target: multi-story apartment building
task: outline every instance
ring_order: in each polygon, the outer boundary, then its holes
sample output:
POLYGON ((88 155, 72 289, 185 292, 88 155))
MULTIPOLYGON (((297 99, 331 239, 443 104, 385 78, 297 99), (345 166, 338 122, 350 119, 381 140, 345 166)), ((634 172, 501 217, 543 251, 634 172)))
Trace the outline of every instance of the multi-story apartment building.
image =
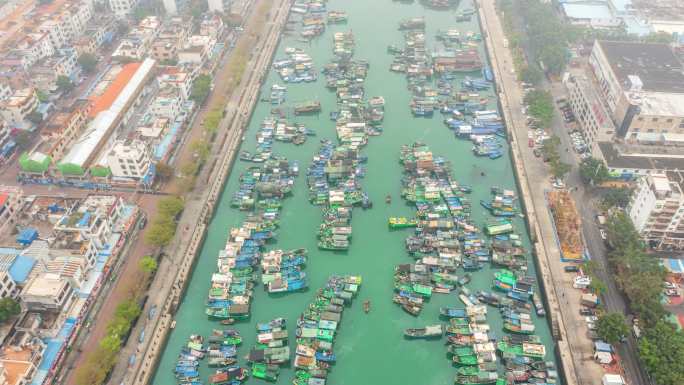
POLYGON ((54 273, 45 272, 41 272, 30 279, 20 294, 20 298, 28 311, 48 311, 59 312, 66 307, 75 298, 75 291, 79 288, 75 288, 70 280, 54 273))
MULTIPOLYGON (((123 202, 120 197, 107 195, 103 196, 93 195, 78 203, 76 206, 69 208, 66 212, 53 228, 57 238, 65 239, 68 243, 68 239, 75 239, 81 241, 85 240, 90 241, 97 250, 105 250, 114 229, 114 225, 122 215, 123 202)), ((87 261, 91 264, 95 261, 87 261)))
POLYGON ((61 159, 66 151, 71 145, 77 137, 81 135, 86 126, 90 103, 85 100, 80 100, 54 114, 53 114, 49 121, 44 125, 40 135, 46 144, 45 153, 53 159, 61 159))
POLYGON ((60 76, 64 76, 68 78, 72 81, 76 80, 78 72, 78 68, 76 51, 72 49, 61 50, 61 54, 44 59, 32 66, 29 72, 31 83, 38 89, 49 91, 53 91, 57 89, 57 80, 60 76))
POLYGON ((111 9, 117 17, 122 18, 126 16, 132 12, 137 6, 139 2, 138 0, 109 0, 109 4, 111 9))
POLYGON ((163 71, 157 78, 160 88, 164 88, 166 86, 170 86, 179 90, 179 92, 184 101, 189 98, 192 89, 192 85, 195 77, 194 71, 180 67, 165 67, 163 71))
POLYGON ((672 145, 681 145, 684 141, 684 67, 669 45, 663 44, 603 41, 596 41, 589 60, 598 84, 598 90, 606 105, 616 127, 617 137, 627 142, 672 145))
POLYGON ((11 127, 18 128, 26 128, 30 126, 26 121, 27 115, 34 111, 38 105, 39 102, 34 88, 28 88, 15 90, 11 96, 0 103, 0 114, 11 127))
POLYGON ((149 110, 152 115, 158 118, 160 117, 168 119, 173 122, 180 112, 183 104, 183 99, 178 89, 176 89, 167 85, 161 88, 155 98, 150 105, 149 110))
POLYGON ((112 53, 112 57, 119 58, 126 58, 136 60, 140 60, 148 56, 154 41, 158 36, 160 29, 160 20, 155 16, 150 16, 142 19, 138 26, 131 30, 121 41, 116 50, 112 53))
POLYGON ((629 215, 636 229, 651 247, 659 250, 684 249, 684 195, 682 191, 683 180, 681 173, 670 173, 670 175, 664 174, 652 174, 640 179, 628 208, 629 215))
POLYGON ((168 62, 175 62, 177 59, 178 51, 183 45, 190 35, 190 28, 192 24, 190 21, 180 17, 175 17, 164 22, 160 29, 159 33, 152 45, 152 49, 151 56, 156 60, 168 62))
POLYGON ((111 171, 113 177, 140 180, 147 176, 149 170, 151 165, 150 154, 149 148, 146 142, 137 139, 131 141, 117 140, 113 145, 107 155, 107 164, 111 171))
POLYGON ((592 148, 592 152, 596 152, 598 148, 598 142, 603 141, 610 141, 615 133, 615 127, 608 112, 602 102, 590 80, 583 76, 569 76, 563 81, 568 91, 568 101, 583 131, 583 135, 587 142, 592 148))
POLYGON ((0 235, 9 232, 16 224, 17 217, 24 203, 24 198, 22 188, 11 186, 0 186, 0 235))

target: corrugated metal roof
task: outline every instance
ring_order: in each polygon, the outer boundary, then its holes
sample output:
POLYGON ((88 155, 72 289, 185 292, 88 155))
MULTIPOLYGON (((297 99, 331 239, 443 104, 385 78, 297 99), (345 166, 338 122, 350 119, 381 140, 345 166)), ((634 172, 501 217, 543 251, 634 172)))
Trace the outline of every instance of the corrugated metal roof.
POLYGON ((117 75, 113 81, 111 81, 106 90, 100 95, 91 99, 91 109, 88 115, 92 118, 96 117, 100 112, 110 108, 125 87, 133 77, 142 63, 138 62, 134 63, 130 63, 125 65, 117 75))
POLYGON ((86 162, 91 156, 93 152, 104 138, 119 115, 125 112, 124 109, 126 105, 134 95, 135 91, 141 86, 144 80, 150 72, 155 64, 155 60, 147 58, 139 67, 130 80, 121 91, 108 109, 100 112, 94 120, 89 124, 87 129, 75 143, 67 154, 60 163, 65 164, 73 164, 84 168, 86 162))

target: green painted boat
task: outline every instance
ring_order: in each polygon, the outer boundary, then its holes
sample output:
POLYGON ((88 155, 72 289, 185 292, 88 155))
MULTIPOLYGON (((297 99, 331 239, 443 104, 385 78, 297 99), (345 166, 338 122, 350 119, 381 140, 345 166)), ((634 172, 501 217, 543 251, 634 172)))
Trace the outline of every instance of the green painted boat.
POLYGON ((474 354, 470 355, 462 356, 453 355, 452 360, 455 365, 462 366, 473 366, 478 364, 478 357, 474 354))
POLYGON ((269 365, 261 363, 253 363, 251 373, 254 378, 262 379, 266 381, 273 382, 277 381, 279 373, 279 367, 276 365, 269 365))
POLYGON ((485 385, 496 384, 499 378, 498 373, 496 372, 478 372, 477 374, 471 375, 457 375, 455 382, 456 385, 485 385))
POLYGON ((388 220, 388 225, 390 229, 398 229, 416 227, 418 223, 415 219, 409 219, 405 217, 390 217, 388 220))

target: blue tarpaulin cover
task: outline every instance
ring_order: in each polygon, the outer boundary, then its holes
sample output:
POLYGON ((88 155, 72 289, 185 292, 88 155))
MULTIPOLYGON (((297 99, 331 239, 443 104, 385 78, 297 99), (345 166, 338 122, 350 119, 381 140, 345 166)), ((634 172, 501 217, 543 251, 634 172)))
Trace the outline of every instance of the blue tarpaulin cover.
POLYGON ((16 257, 9 270, 9 274, 12 278, 17 284, 21 284, 25 283, 32 269, 36 262, 33 258, 26 256, 20 255, 16 257))
POLYGON ((32 228, 29 227, 22 230, 18 235, 16 239, 18 243, 22 244, 23 245, 28 245, 32 243, 38 236, 38 232, 36 229, 32 228))
POLYGON ((601 341, 597 341, 596 343, 595 341, 595 350, 598 352, 612 352, 612 348, 611 345, 605 342, 601 341))

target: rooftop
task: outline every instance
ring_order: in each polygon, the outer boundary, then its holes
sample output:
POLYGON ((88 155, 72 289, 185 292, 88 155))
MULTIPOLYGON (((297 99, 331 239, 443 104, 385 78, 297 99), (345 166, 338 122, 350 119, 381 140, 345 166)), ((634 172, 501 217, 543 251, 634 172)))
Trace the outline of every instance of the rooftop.
POLYGON ((619 82, 625 85, 629 83, 628 76, 635 75, 639 77, 643 84, 642 91, 652 91, 678 93, 684 93, 684 73, 682 73, 682 64, 667 44, 606 41, 597 41, 605 54, 619 82))
POLYGON ((661 158, 623 154, 618 151, 613 143, 609 142, 599 142, 598 145, 600 149, 608 167, 613 169, 646 170, 652 169, 655 170, 677 170, 681 169, 684 162, 681 158, 661 158))
POLYGON ((113 81, 111 81, 106 90, 100 95, 91 99, 92 105, 89 115, 92 118, 102 111, 109 109, 124 88, 130 81, 142 63, 136 62, 138 63, 130 63, 125 65, 113 81))

